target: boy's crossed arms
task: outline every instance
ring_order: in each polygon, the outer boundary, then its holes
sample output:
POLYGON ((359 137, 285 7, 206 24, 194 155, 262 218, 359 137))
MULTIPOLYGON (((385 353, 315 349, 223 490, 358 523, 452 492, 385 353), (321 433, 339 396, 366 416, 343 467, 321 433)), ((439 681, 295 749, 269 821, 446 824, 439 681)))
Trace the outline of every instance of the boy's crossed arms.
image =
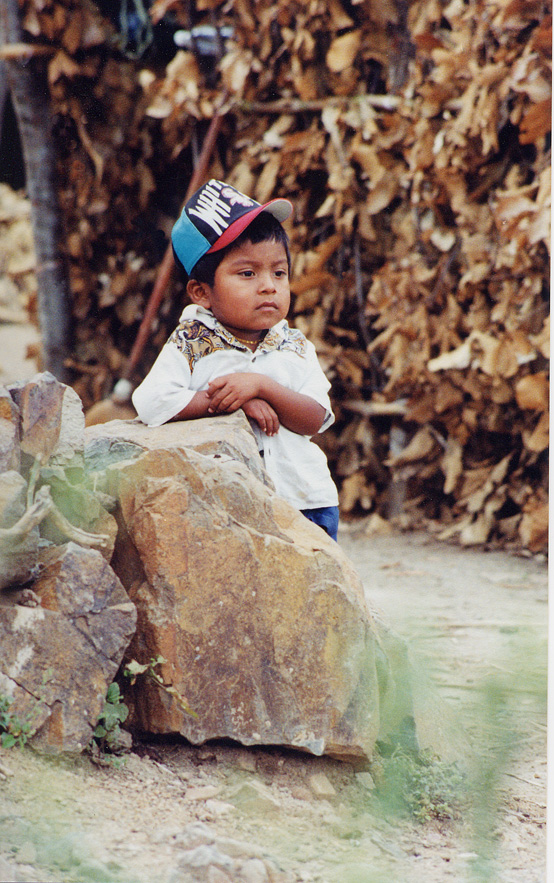
POLYGON ((239 372, 221 376, 210 382, 206 390, 198 391, 186 407, 173 418, 173 420, 190 419, 221 413, 230 413, 242 408, 248 417, 254 420, 262 431, 271 436, 276 434, 280 425, 301 435, 312 436, 318 432, 324 421, 326 414, 325 408, 309 396, 289 389, 268 376, 252 372, 239 372))

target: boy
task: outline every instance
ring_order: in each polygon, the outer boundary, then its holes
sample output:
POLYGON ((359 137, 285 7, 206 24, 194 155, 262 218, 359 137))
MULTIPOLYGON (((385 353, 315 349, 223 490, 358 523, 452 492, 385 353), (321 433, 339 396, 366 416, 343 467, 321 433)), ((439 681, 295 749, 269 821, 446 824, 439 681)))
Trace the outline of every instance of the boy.
POLYGON ((290 328, 285 318, 290 306, 290 257, 288 237, 280 222, 291 216, 292 204, 280 198, 261 205, 223 182, 210 180, 189 199, 172 231, 172 243, 177 266, 185 275, 187 293, 192 303, 184 309, 179 322, 147 376, 133 394, 133 403, 141 420, 154 427, 171 420, 185 420, 232 412, 242 408, 251 423, 265 467, 279 494, 336 540, 338 524, 338 496, 322 450, 309 439, 334 421, 328 396, 330 386, 318 362, 314 347, 299 330, 290 328))

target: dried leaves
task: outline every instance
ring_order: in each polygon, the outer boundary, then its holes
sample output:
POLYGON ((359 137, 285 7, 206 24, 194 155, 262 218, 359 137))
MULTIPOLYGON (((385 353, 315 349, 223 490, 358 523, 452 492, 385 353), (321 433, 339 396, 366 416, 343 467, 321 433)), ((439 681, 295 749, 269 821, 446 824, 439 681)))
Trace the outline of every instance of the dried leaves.
MULTIPOLYGON (((71 0, 26 2, 28 21, 59 48, 50 62, 52 90, 60 124, 66 125, 62 199, 68 223, 76 315, 80 320, 81 394, 92 396, 86 366, 111 360, 107 380, 130 343, 127 332, 139 318, 157 260, 135 234, 138 218, 168 230, 180 196, 167 188, 167 169, 188 176, 198 130, 225 98, 229 125, 211 170, 262 201, 284 194, 295 202, 294 224, 290 229, 295 256, 292 319, 314 342, 334 388, 337 423, 323 441, 340 486, 343 515, 395 511, 399 482, 405 490, 404 521, 422 517, 465 543, 497 541, 539 550, 546 547, 546 458, 548 419, 551 17, 546 3, 496 0, 362 4, 289 0, 196 4, 196 12, 183 0, 158 0, 151 11, 158 22, 168 10, 185 26, 214 19, 234 29, 216 73, 191 52, 179 51, 164 69, 127 63, 96 50, 88 3, 80 26, 66 32, 75 4, 71 0), (87 77, 94 100, 86 99, 78 78, 87 77)), ((161 316, 158 335, 145 360, 145 370, 170 327, 171 316, 161 316)))
POLYGON ((30 219, 30 204, 21 195, 14 193, 6 184, 0 184, 0 322, 22 323, 27 321, 29 315, 35 316, 37 284, 36 279, 36 263, 30 219))

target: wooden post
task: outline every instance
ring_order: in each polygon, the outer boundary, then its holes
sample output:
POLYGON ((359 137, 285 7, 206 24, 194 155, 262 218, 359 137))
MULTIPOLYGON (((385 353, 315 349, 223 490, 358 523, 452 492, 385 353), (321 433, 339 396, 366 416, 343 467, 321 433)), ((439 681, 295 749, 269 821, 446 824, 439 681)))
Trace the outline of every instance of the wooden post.
MULTIPOLYGON (((25 163, 27 191, 31 204, 31 216, 37 265, 38 297, 38 313, 41 332, 44 368, 66 383, 69 378, 69 371, 65 363, 70 351, 71 329, 71 301, 68 274, 62 246, 63 228, 56 184, 56 159, 51 126, 52 122, 46 61, 43 56, 11 57, 6 53, 2 62, 19 127, 25 163)), ((20 21, 18 0, 2 0, 0 7, 0 48, 13 44, 23 44, 24 39, 20 21)))

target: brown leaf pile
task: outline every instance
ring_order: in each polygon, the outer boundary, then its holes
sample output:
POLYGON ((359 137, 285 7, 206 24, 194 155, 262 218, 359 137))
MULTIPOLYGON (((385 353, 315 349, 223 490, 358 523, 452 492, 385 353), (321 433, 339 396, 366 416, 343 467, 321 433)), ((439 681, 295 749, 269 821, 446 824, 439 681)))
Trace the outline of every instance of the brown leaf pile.
POLYGON ((28 321, 29 315, 34 318, 36 303, 36 262, 30 220, 30 204, 22 195, 15 193, 8 185, 0 184, 0 322, 15 323, 23 323, 28 321))
MULTIPOLYGON (((551 18, 549 6, 539 0, 417 0, 413 2, 347 3, 340 0, 238 0, 230 5, 211 0, 156 0, 150 10, 155 25, 167 14, 184 27, 206 22, 231 25, 234 31, 215 74, 193 52, 180 50, 166 66, 117 58, 114 33, 89 3, 26 0, 26 25, 35 39, 47 38, 54 51, 48 67, 59 129, 61 193, 66 220, 78 332, 75 385, 87 405, 108 391, 130 347, 161 255, 157 227, 167 234, 178 211, 207 122, 222 103, 228 115, 211 171, 262 201, 286 194, 296 205, 291 235, 295 255, 292 319, 315 343, 333 387, 337 421, 323 442, 340 489, 343 516, 399 515, 406 525, 422 519, 465 544, 495 542, 538 551, 546 549, 548 422, 551 18)), ((145 372, 171 326, 181 293, 177 287, 162 311, 142 367, 145 372)))

